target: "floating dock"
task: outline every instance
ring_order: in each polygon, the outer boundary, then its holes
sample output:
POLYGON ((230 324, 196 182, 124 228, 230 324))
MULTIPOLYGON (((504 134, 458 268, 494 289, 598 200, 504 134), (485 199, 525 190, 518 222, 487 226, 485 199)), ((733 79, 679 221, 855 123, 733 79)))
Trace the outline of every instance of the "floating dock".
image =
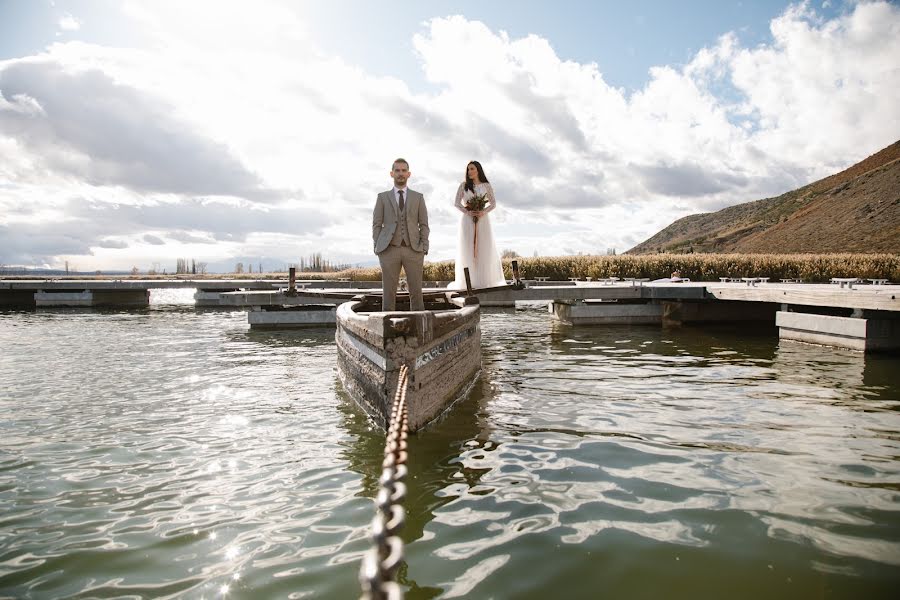
MULTIPOLYGON (((547 302, 552 319, 571 325, 658 325, 668 323, 755 321, 777 326, 781 338, 813 343, 840 346, 863 351, 900 351, 900 286, 882 282, 853 284, 843 279, 834 284, 780 283, 750 280, 721 282, 571 281, 565 282, 527 281, 524 290, 499 289, 476 293, 482 306, 513 306, 518 302, 547 302)), ((315 314, 325 319, 328 309, 304 313, 295 309, 304 305, 339 305, 356 295, 380 289, 380 282, 322 281, 297 281, 302 293, 287 294, 288 280, 187 280, 0 280, 0 307, 39 307, 148 306, 151 289, 194 288, 197 305, 251 309, 248 318, 252 327, 306 326, 315 314)), ((426 282, 426 292, 442 292, 447 288, 437 282, 426 282)), ((314 326, 332 325, 333 321, 322 321, 314 326)))
POLYGON ((254 307, 248 313, 248 323, 252 329, 290 329, 316 327, 328 327, 336 325, 336 312, 337 306, 332 304, 312 304, 286 307, 254 307))

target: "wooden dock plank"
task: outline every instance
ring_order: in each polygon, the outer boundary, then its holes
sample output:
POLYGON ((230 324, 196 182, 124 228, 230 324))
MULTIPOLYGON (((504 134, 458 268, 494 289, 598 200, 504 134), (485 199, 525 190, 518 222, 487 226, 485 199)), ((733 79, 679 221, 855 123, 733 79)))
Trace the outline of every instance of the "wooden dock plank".
MULTIPOLYGON (((880 286, 868 285, 842 289, 831 284, 787 284, 767 283, 751 286, 741 283, 709 283, 692 282, 683 284, 646 283, 641 286, 619 283, 614 285, 546 286, 533 286, 523 290, 491 292, 478 295, 484 301, 617 300, 640 299, 649 300, 725 300, 893 311, 900 311, 900 286, 880 286)), ((248 291, 223 294, 222 304, 238 305, 301 304, 314 301, 303 296, 289 297, 277 291, 248 291)), ((348 293, 349 289, 333 290, 317 290, 323 297, 330 291, 348 293)), ((372 289, 359 289, 358 293, 371 293, 372 289)))
POLYGON ((828 284, 762 284, 755 286, 720 284, 707 284, 706 288, 711 297, 721 300, 730 300, 781 303, 786 304, 874 310, 900 311, 900 286, 886 286, 865 285, 855 286, 851 289, 828 284))

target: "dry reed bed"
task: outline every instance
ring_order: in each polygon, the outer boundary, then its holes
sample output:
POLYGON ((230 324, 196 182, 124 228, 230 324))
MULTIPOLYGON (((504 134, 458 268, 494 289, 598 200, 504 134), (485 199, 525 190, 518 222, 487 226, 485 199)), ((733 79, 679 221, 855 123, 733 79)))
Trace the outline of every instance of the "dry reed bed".
MULTIPOLYGON (((798 278, 808 282, 826 282, 835 277, 886 278, 895 282, 900 281, 900 255, 888 254, 814 254, 792 255, 770 254, 653 254, 655 255, 575 256, 517 258, 522 278, 547 277, 551 280, 566 281, 572 277, 591 278, 626 277, 655 279, 670 276, 673 271, 680 270, 681 276, 697 281, 717 281, 721 277, 768 277, 775 281, 782 278, 798 278)), ((331 279, 339 277, 347 277, 359 281, 380 281, 380 268, 350 269, 338 273, 297 275, 303 278, 331 279)), ((449 281, 454 279, 454 261, 445 261, 425 264, 424 279, 428 281, 449 281)), ((504 270, 508 278, 512 277, 511 260, 504 260, 504 270)))
MULTIPOLYGON (((663 254, 641 255, 536 257, 518 259, 521 278, 547 277, 551 280, 566 281, 571 277, 586 278, 628 277, 656 279, 670 276, 673 271, 680 270, 681 276, 697 281, 717 281, 721 277, 768 277, 775 281, 782 278, 798 278, 808 282, 827 282, 834 277, 884 278, 894 282, 900 282, 900 254, 846 254, 663 254)), ((71 278, 104 280, 159 279, 282 279, 288 277, 286 272, 267 272, 263 273, 177 275, 67 276, 54 276, 54 280, 71 278)), ((340 272, 316 273, 297 273, 297 278, 305 280, 333 280, 344 277, 356 281, 379 281, 381 277, 380 268, 351 268, 340 272)), ((425 264, 424 277, 425 281, 450 281, 455 278, 453 260, 425 264)), ((508 278, 512 278, 511 259, 504 259, 504 270, 508 278)), ((10 275, 3 279, 33 278, 33 276, 20 276, 10 275)))

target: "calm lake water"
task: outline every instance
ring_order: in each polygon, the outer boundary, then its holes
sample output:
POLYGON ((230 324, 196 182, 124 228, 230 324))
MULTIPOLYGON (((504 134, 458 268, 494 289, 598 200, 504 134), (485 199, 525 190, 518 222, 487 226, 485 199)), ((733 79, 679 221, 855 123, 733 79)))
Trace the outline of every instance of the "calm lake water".
MULTIPOLYGON (((552 323, 544 308, 486 311, 482 316, 484 371, 474 393, 437 425, 411 438, 406 567, 400 573, 409 598, 895 598, 900 582, 900 359, 778 341, 775 329, 620 327, 571 328, 552 323)), ((357 568, 365 550, 384 438, 344 394, 336 377, 333 329, 270 333, 249 332, 245 312, 194 311, 185 292, 155 292, 150 310, 0 312, 0 597, 358 598, 357 568)))

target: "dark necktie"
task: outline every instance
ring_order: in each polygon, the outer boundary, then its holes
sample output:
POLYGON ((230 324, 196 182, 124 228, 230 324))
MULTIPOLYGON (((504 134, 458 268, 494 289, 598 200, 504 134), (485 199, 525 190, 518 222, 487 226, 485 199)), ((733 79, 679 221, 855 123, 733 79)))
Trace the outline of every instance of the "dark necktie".
POLYGON ((399 198, 399 207, 401 211, 403 211, 405 206, 404 195, 404 194, 403 190, 398 190, 399 198))

